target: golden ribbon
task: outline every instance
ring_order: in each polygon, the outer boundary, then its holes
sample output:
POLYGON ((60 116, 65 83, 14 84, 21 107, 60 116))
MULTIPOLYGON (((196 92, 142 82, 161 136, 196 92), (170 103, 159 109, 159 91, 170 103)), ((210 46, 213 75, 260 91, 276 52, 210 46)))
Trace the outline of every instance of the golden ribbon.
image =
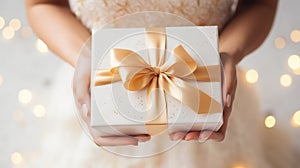
MULTIPOLYGON (((147 113, 147 118, 151 120, 145 124, 156 125, 166 125, 167 121, 167 106, 165 98, 166 94, 167 94, 186 105, 196 113, 199 114, 213 113, 222 111, 221 104, 208 95, 186 81, 187 80, 195 80, 205 82, 220 82, 220 65, 204 66, 198 66, 191 56, 186 52, 184 48, 180 45, 174 48, 170 56, 167 61, 165 61, 166 53, 166 39, 165 28, 146 28, 146 43, 148 50, 148 63, 139 55, 133 51, 125 49, 115 48, 111 49, 111 68, 104 70, 97 70, 95 82, 95 86, 99 86, 114 83, 112 82, 122 81, 125 88, 131 91, 135 91, 147 89, 146 96, 147 104, 147 108, 151 107, 147 113)), ((150 134, 157 133, 157 130, 151 129, 150 134)))

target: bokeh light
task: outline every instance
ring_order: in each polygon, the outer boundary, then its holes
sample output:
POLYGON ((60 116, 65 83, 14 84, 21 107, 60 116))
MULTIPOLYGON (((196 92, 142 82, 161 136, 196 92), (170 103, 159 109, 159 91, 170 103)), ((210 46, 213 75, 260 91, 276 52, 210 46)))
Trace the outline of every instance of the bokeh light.
POLYGON ((285 74, 281 76, 280 79, 280 84, 284 87, 289 87, 292 83, 292 79, 290 75, 286 74, 285 74))
POLYGON ((5 22, 4 18, 0 16, 0 29, 2 29, 4 27, 5 23, 5 22))
POLYGON ((14 165, 18 165, 18 164, 22 163, 23 159, 23 158, 22 154, 18 152, 15 152, 11 154, 11 160, 14 165))
POLYGON ((2 32, 3 37, 6 39, 12 39, 14 37, 15 33, 14 29, 10 26, 8 26, 4 28, 2 32))
POLYGON ((296 75, 300 75, 300 67, 294 70, 293 71, 296 75))
POLYGON ((240 162, 236 162, 238 163, 233 164, 232 168, 246 168, 247 167, 244 163, 240 162))
POLYGON ((46 112, 46 108, 42 105, 36 105, 35 107, 34 105, 33 113, 37 118, 41 118, 45 116, 46 112))
POLYGON ((274 116, 270 115, 268 115, 265 119, 265 125, 267 128, 271 128, 275 126, 276 122, 276 118, 274 116))
POLYGON ((20 103, 25 104, 29 104, 27 103, 31 102, 32 98, 32 94, 30 90, 24 89, 20 90, 19 93, 18 98, 20 103))
POLYGON ((243 165, 241 164, 237 164, 232 167, 233 168, 247 168, 243 165))
POLYGON ((288 65, 292 70, 296 70, 296 69, 300 68, 300 57, 299 56, 294 54, 294 55, 289 56, 288 61, 288 65))
POLYGON ((286 43, 285 39, 282 37, 277 37, 274 41, 275 47, 279 49, 281 49, 285 47, 286 43))
POLYGON ((37 38, 36 44, 35 42, 37 50, 42 53, 44 53, 48 52, 48 47, 47 46, 42 40, 38 39, 37 38))
POLYGON ((300 30, 293 30, 290 35, 291 40, 296 43, 300 42, 300 30))
POLYGON ((20 20, 16 18, 13 18, 11 21, 10 19, 9 26, 13 28, 15 32, 16 31, 19 30, 21 28, 21 24, 22 25, 20 20))
POLYGON ((300 110, 298 111, 296 111, 293 116, 292 118, 293 122, 296 126, 300 126, 300 110))
POLYGON ((247 71, 246 74, 246 79, 248 83, 256 83, 258 80, 259 76, 257 71, 253 69, 251 69, 247 71))

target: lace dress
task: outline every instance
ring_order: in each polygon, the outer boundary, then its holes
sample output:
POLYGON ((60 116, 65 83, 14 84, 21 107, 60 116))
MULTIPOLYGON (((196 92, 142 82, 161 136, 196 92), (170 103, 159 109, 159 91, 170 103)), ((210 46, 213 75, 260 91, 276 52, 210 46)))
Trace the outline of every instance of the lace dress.
MULTIPOLYGON (((62 101, 73 101, 70 86, 65 84, 72 78, 66 79, 66 76, 72 76, 72 70, 67 67, 63 67, 59 72, 57 78, 57 82, 54 87, 54 91, 61 94, 55 96, 51 106, 55 108, 57 115, 52 117, 56 124, 50 124, 52 131, 44 143, 44 156, 43 165, 58 168, 62 167, 83 168, 137 167, 138 168, 144 167, 148 168, 157 167, 179 167, 224 168, 237 166, 250 167, 289 167, 289 144, 282 133, 278 136, 279 130, 273 129, 272 132, 263 127, 262 117, 258 108, 258 99, 252 87, 248 85, 242 77, 244 72, 238 71, 238 84, 235 101, 233 107, 233 111, 230 118, 226 138, 222 143, 210 141, 202 144, 197 141, 181 142, 169 150, 151 157, 141 158, 131 158, 119 156, 108 151, 107 149, 112 149, 112 151, 128 151, 137 152, 130 147, 118 147, 102 149, 96 146, 84 133, 80 133, 80 129, 71 118, 67 114, 64 118, 61 113, 65 113, 65 111, 73 111, 73 107, 71 102, 58 106, 56 104, 62 101), (68 90, 68 94, 64 94, 64 90, 68 90), (283 140, 286 144, 284 145, 280 144, 283 140)), ((90 29, 99 28, 106 26, 115 27, 123 27, 168 26, 201 25, 218 25, 221 32, 223 27, 233 14, 237 4, 236 0, 70 0, 70 6, 74 13, 82 22, 86 26, 90 29), (127 15, 129 19, 121 18, 127 15)), ((153 148, 157 149, 165 144, 167 140, 160 140, 154 139, 153 148)))
MULTIPOLYGON (((71 0, 70 5, 76 16, 89 28, 99 28, 109 23, 113 22, 117 19, 123 16, 144 12, 148 12, 148 11, 171 14, 175 16, 184 18, 196 25, 217 25, 221 28, 228 20, 233 13, 237 4, 237 0, 167 0, 104 0, 71 0)), ((167 25, 185 25, 185 22, 178 23, 177 20, 166 18, 161 18, 151 16, 153 17, 144 17, 137 22, 137 21, 126 23, 123 22, 123 26, 115 22, 114 27, 120 26, 125 27, 139 25, 145 27, 145 22, 148 23, 163 26, 162 24, 167 25)))

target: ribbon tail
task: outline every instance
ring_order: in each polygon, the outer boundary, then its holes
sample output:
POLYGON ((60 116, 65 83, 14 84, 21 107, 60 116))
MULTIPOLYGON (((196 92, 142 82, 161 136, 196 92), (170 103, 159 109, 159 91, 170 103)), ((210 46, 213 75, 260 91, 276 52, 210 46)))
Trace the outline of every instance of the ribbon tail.
POLYGON ((120 77, 119 73, 115 72, 113 72, 110 70, 97 70, 95 79, 94 84, 94 86, 98 86, 105 85, 120 81, 121 80, 120 77))
POLYGON ((160 87, 159 88, 159 83, 157 77, 155 77, 151 82, 147 90, 147 107, 146 118, 149 119, 146 123, 146 127, 147 131, 150 135, 157 135, 163 133, 168 130, 167 111, 166 101, 165 96, 164 90, 160 87))
POLYGON ((187 82, 184 81, 178 78, 171 78, 173 79, 168 78, 164 78, 164 88, 165 92, 176 99, 183 104, 187 106, 196 113, 198 114, 202 114, 215 113, 222 112, 222 105, 217 101, 208 95, 197 88, 196 88, 187 82))
POLYGON ((198 66, 193 73, 187 76, 183 77, 183 79, 187 79, 196 80, 203 82, 221 82, 221 72, 220 65, 213 65, 209 66, 198 66))

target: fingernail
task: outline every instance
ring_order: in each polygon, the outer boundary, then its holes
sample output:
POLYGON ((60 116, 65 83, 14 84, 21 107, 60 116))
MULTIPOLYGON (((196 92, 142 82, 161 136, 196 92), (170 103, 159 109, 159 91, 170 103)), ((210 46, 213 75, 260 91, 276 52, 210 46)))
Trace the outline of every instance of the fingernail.
POLYGON ((138 146, 138 142, 135 143, 129 144, 133 146, 138 146))
POLYGON ((142 138, 137 138, 138 142, 145 142, 149 140, 142 138))
POLYGON ((185 140, 188 141, 192 140, 192 138, 190 137, 186 137, 185 140))
POLYGON ((84 104, 82 106, 82 112, 84 117, 87 117, 87 113, 88 111, 87 106, 88 105, 84 104))
POLYGON ((175 141, 178 140, 182 139, 182 136, 179 134, 175 134, 172 139, 173 140, 175 141))
POLYGON ((231 95, 229 94, 227 94, 226 99, 226 106, 229 107, 231 106, 231 95))
POLYGON ((200 134, 198 141, 200 143, 202 143, 206 142, 209 136, 204 134, 200 134))

